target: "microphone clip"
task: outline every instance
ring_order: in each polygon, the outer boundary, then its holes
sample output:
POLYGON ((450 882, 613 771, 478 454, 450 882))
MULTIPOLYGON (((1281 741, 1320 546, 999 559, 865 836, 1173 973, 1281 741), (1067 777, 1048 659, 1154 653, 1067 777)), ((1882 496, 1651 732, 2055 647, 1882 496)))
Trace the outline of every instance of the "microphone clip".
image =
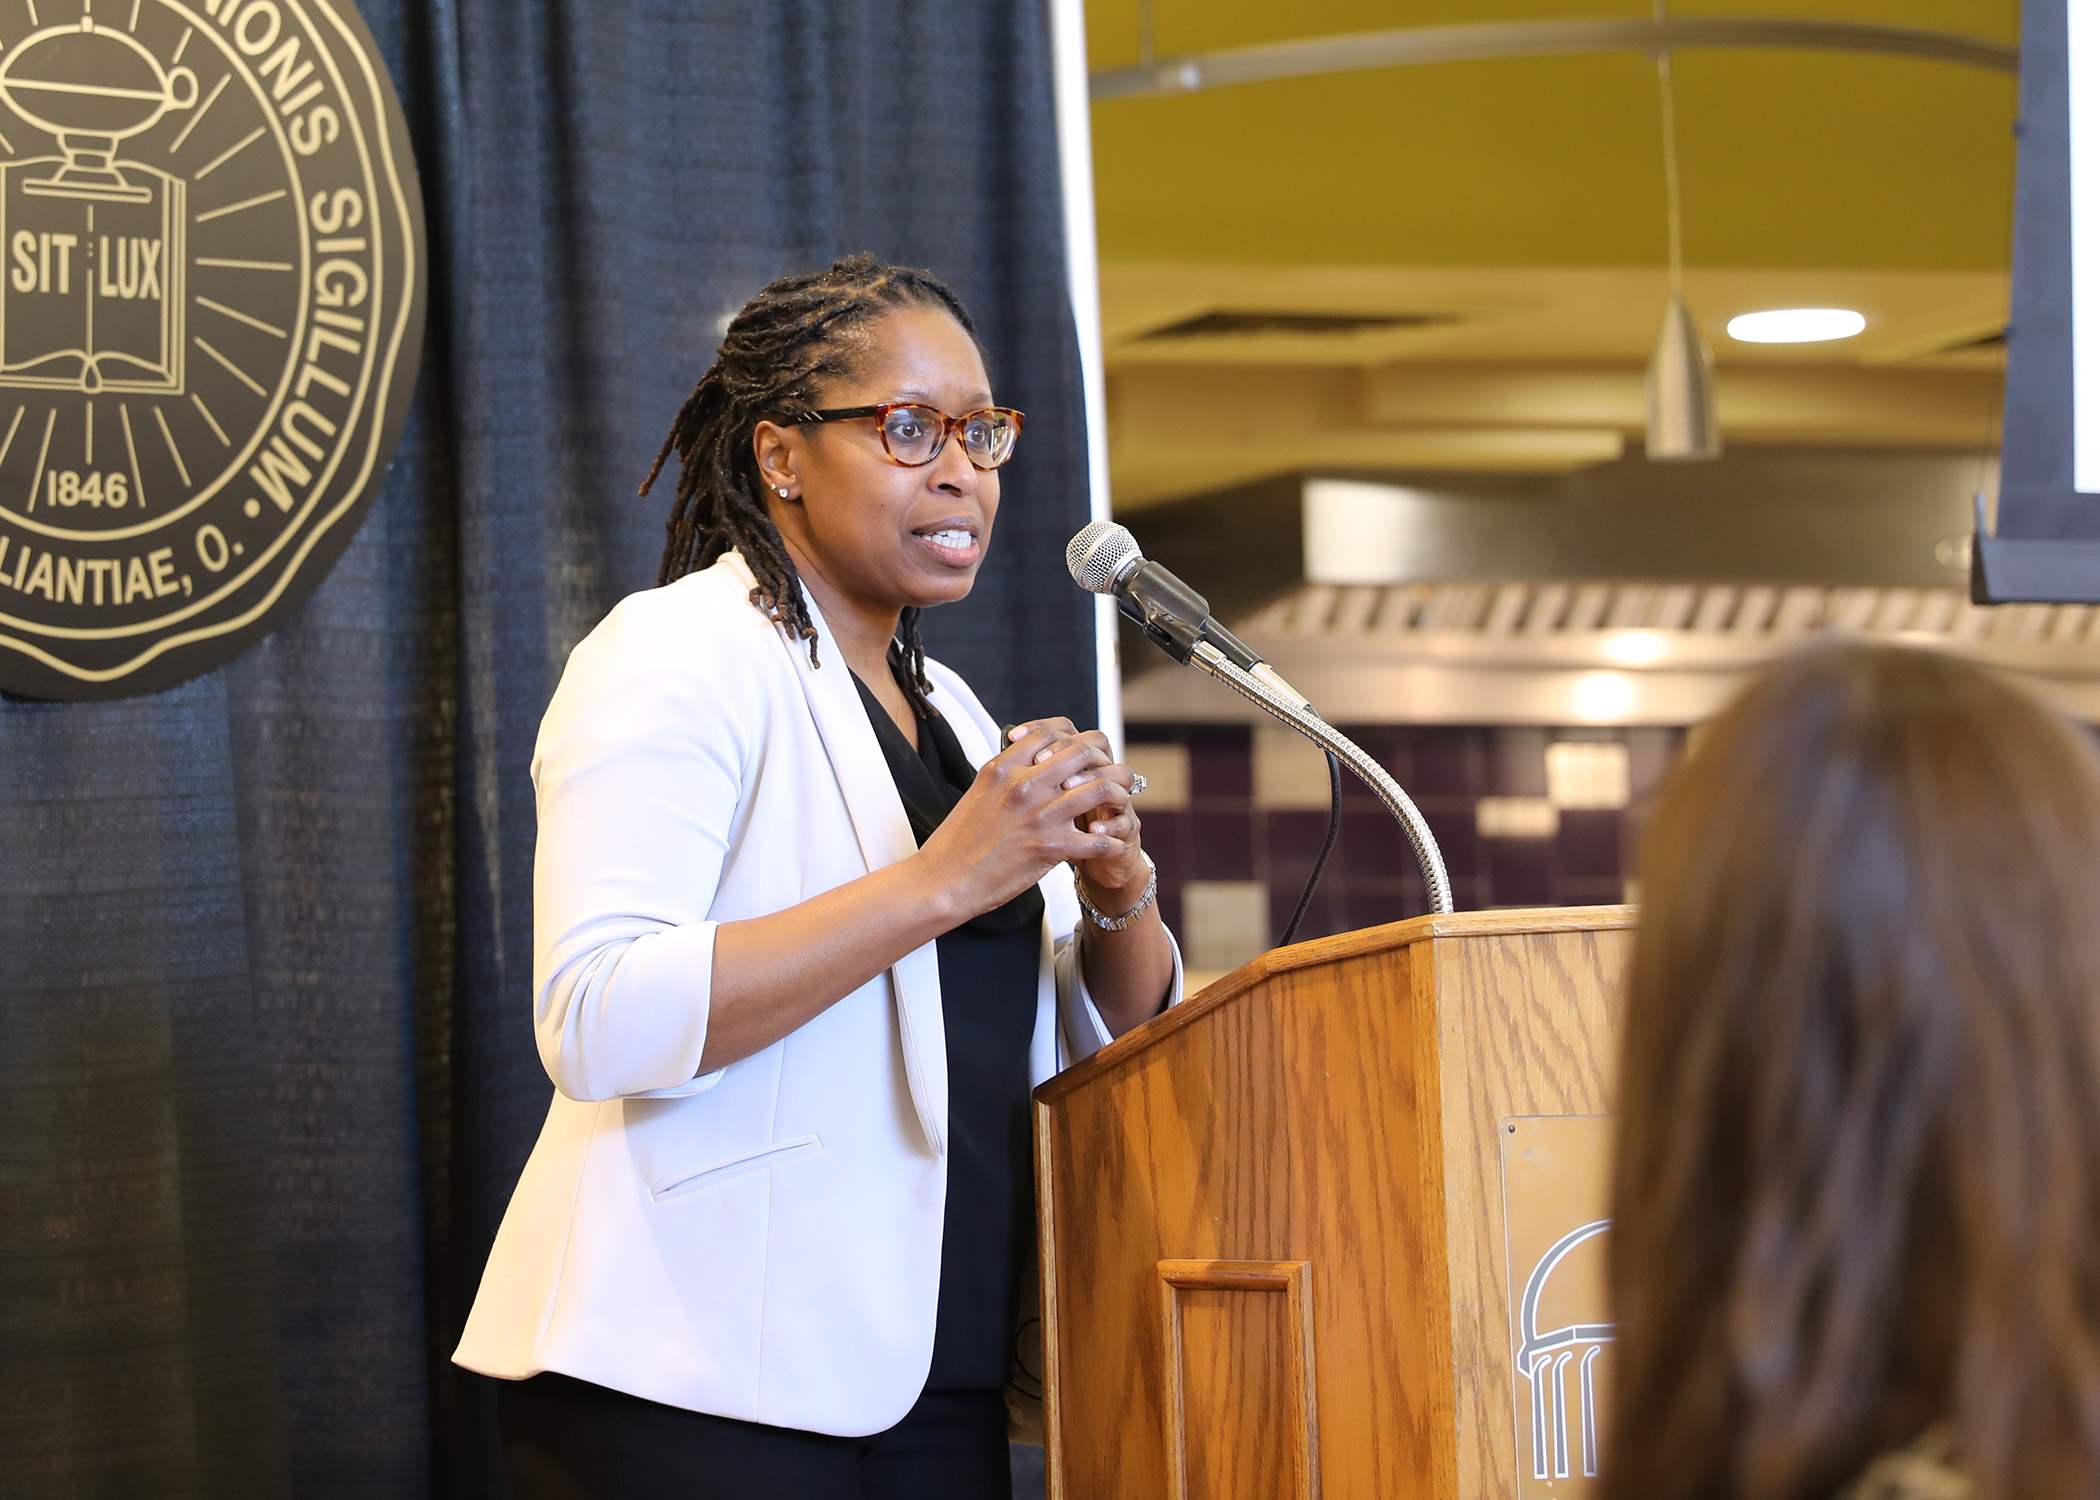
POLYGON ((1124 595, 1124 612, 1138 624, 1150 640, 1178 663, 1188 666, 1198 646, 1204 643, 1204 634, 1200 625, 1192 622, 1174 610, 1149 603, 1141 605, 1130 595, 1124 595))

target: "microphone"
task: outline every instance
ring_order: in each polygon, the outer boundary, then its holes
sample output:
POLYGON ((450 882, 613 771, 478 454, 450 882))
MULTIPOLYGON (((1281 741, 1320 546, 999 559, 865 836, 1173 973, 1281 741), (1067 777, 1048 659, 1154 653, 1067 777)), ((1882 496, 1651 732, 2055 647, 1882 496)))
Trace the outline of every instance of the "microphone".
MULTIPOLYGON (((1207 599, 1167 569, 1144 558, 1128 528, 1099 519, 1083 527, 1066 545, 1066 563, 1073 581, 1089 593, 1114 595, 1123 614, 1141 626, 1145 634, 1178 662, 1204 671, 1280 722, 1305 736, 1365 781, 1402 827, 1421 867, 1432 911, 1452 911, 1449 880, 1442 856, 1426 820, 1389 773, 1344 734, 1325 722, 1309 701, 1248 646, 1212 616, 1207 599)), ((1335 806, 1339 810, 1340 785, 1336 771, 1335 806)))
POLYGON ((1249 671, 1263 664, 1262 658, 1212 616, 1207 599, 1173 573, 1144 557, 1130 531, 1120 524, 1097 520, 1082 528, 1066 545, 1066 564, 1073 581, 1088 592, 1114 595, 1121 612, 1178 661, 1187 664, 1197 643, 1207 641, 1236 666, 1249 671))

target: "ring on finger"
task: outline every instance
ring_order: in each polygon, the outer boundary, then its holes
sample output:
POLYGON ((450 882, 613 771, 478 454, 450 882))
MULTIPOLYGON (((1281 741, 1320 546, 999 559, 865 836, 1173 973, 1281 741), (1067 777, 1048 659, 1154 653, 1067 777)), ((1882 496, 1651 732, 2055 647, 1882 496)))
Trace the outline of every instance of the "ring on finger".
POLYGON ((1133 797, 1143 794, 1148 785, 1147 779, 1143 773, 1133 771, 1129 793, 1133 797))

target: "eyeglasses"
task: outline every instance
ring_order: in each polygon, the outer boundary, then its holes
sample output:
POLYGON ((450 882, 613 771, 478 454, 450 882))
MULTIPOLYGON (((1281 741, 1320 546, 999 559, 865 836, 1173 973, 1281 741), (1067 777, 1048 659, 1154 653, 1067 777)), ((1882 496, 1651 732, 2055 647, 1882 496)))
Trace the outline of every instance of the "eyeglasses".
POLYGON ((1010 460, 1024 419, 1022 411, 990 406, 952 417, 937 407, 919 403, 889 402, 852 407, 810 410, 785 415, 784 420, 802 425, 867 418, 874 418, 886 457, 900 466, 917 467, 929 464, 939 455, 951 433, 960 432, 968 461, 979 470, 994 470, 1010 460))

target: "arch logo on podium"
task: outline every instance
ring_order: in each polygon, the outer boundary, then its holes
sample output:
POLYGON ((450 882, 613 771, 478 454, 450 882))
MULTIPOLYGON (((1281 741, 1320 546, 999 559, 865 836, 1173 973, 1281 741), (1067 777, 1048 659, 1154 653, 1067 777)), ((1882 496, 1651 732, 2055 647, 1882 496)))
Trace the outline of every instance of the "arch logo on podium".
POLYGON ((1552 1278, 1569 1256, 1584 1246, 1598 1242, 1609 1227, 1609 1220, 1598 1220, 1570 1231, 1543 1256, 1526 1282, 1519 1305, 1518 1373, 1529 1388, 1531 1476, 1538 1480, 1598 1477, 1599 1461, 1596 1363, 1616 1334, 1608 1321, 1583 1321, 1581 1311, 1568 1313, 1572 1321, 1552 1321, 1547 1312, 1552 1278))
POLYGON ((1612 1121, 1604 1115, 1510 1117, 1502 1122, 1502 1155, 1517 1456, 1516 1494, 1522 1498, 1587 1494, 1600 1473, 1600 1438, 1615 1329, 1608 1315, 1605 1255, 1611 1221, 1602 1213, 1609 1177, 1612 1121))
POLYGON ((377 490, 405 417, 422 340, 427 269, 420 191, 401 110, 371 37, 348 0, 0 0, 0 689, 46 698, 108 698, 163 688, 225 661, 266 632, 327 573, 377 490))

